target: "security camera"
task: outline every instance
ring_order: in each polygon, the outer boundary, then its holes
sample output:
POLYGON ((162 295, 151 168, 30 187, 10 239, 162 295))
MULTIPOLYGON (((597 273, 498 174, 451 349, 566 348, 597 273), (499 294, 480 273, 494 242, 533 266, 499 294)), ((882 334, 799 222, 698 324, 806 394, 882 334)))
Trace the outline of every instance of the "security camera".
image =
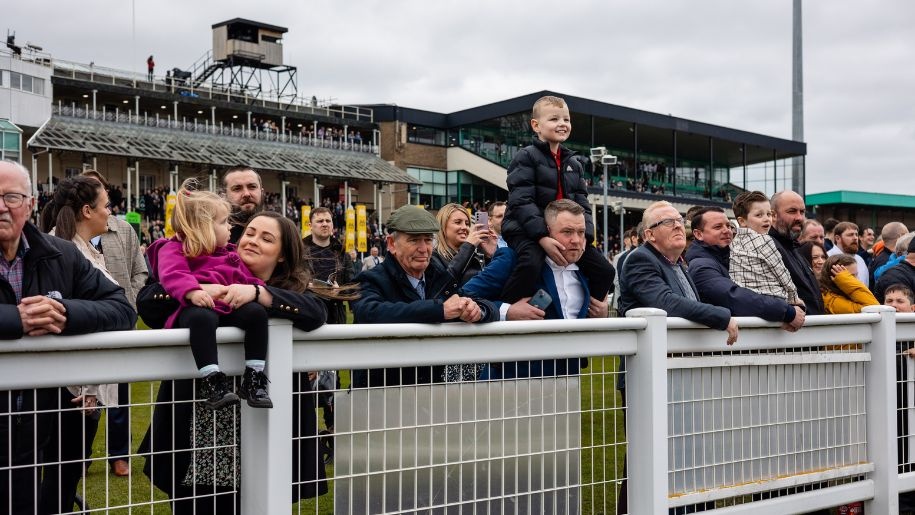
POLYGON ((604 165, 616 165, 618 161, 617 156, 611 155, 602 155, 601 158, 601 164, 604 165))
POLYGON ((597 157, 602 157, 606 155, 607 151, 606 147, 598 147, 594 148, 590 148, 590 155, 592 158, 597 157))

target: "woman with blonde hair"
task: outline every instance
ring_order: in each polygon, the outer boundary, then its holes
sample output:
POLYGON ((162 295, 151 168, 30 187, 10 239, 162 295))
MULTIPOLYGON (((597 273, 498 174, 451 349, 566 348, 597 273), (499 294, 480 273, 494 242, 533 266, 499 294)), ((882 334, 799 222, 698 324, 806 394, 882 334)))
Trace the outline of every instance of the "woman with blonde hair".
POLYGON ((481 271, 496 249, 496 242, 497 236, 485 224, 471 224, 471 219, 466 209, 455 203, 450 203, 445 205, 438 211, 437 218, 440 228, 436 238, 434 258, 438 260, 447 268, 459 287, 472 277, 481 271))

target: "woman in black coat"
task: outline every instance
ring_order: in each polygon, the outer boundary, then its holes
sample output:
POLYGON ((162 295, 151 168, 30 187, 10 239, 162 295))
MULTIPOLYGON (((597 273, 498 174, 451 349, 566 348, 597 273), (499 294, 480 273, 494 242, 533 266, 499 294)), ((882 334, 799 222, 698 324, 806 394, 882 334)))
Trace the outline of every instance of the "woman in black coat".
MULTIPOLYGON (((157 404, 151 425, 140 447, 140 453, 147 455, 144 471, 154 484, 173 499, 173 513, 238 513, 238 443, 240 439, 238 409, 213 411, 203 408, 200 402, 185 402, 195 399, 194 380, 162 381, 157 398, 157 404), (191 450, 205 446, 217 448, 198 451, 191 450)), ((256 300, 266 307, 270 317, 289 319, 297 329, 310 331, 324 324, 327 314, 323 302, 307 291, 310 278, 302 256, 303 248, 297 229, 291 221, 276 213, 264 211, 250 220, 238 242, 238 254, 254 275, 268 283, 257 296, 252 285, 201 285, 216 298, 229 294, 241 302, 256 300)), ((327 493, 325 468, 318 451, 318 431, 315 413, 315 396, 305 373, 294 375, 293 444, 293 502, 327 493)), ((176 303, 165 296, 163 291, 138 297, 138 310, 145 321, 160 319, 175 309, 176 303)))

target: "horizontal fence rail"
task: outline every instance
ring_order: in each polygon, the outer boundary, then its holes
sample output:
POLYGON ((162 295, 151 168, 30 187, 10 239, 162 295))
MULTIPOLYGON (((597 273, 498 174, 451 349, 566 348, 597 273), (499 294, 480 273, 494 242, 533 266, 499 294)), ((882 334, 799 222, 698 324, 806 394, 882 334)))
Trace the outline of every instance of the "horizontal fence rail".
MULTIPOLYGON (((151 330, 23 339, 0 344, 0 445, 15 452, 15 423, 38 423, 27 444, 31 462, 0 462, 0 511, 14 512, 15 503, 65 499, 65 479, 75 471, 77 500, 86 512, 126 510, 165 514, 208 498, 212 505, 196 504, 197 513, 661 513, 671 510, 759 513, 805 512, 863 500, 868 513, 895 513, 898 492, 915 491, 915 436, 908 434, 915 421, 915 360, 907 353, 915 339, 915 318, 878 307, 865 314, 809 317, 803 330, 791 334, 758 319, 741 319, 738 344, 726 347, 724 334, 651 309, 636 310, 624 319, 426 325, 420 324, 326 326, 307 334, 280 320, 271 320, 268 367, 274 409, 227 409, 213 414, 195 396, 195 370, 185 330, 151 330), (67 384, 130 383, 116 405, 129 411, 132 440, 126 455, 133 476, 124 479, 106 474, 112 449, 104 421, 114 415, 115 404, 93 413, 67 405, 67 384), (76 420, 78 437, 63 440, 64 430, 76 420), (87 421, 101 415, 97 437, 87 421), (71 441, 93 443, 91 455, 71 441), (146 474, 170 479, 153 485, 146 478, 146 474), (45 431, 55 439, 41 443, 45 431), (26 485, 10 496, 13 485, 26 485)), ((221 368, 232 377, 243 373, 242 331, 223 327, 218 332, 221 368)))

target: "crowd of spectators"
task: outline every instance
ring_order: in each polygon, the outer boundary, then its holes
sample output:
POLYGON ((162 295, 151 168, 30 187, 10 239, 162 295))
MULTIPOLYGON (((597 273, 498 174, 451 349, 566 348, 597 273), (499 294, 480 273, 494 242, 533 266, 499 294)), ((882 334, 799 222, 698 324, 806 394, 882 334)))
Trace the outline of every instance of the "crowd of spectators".
MULTIPOLYGON (((300 221, 302 205, 311 205, 311 199, 289 198, 282 207, 280 194, 263 191, 258 174, 242 166, 241 173, 251 175, 254 192, 248 196, 225 189, 231 209, 232 237, 241 246, 260 245, 251 239, 262 231, 282 232, 295 271, 285 271, 282 281, 265 272, 262 279, 268 288, 282 284, 293 292, 253 287, 245 302, 257 302, 260 295, 278 296, 315 314, 306 325, 309 330, 324 322, 347 323, 347 302, 357 323, 431 322, 480 323, 492 321, 606 317, 612 313, 606 296, 590 297, 589 281, 578 268, 586 251, 587 208, 567 199, 549 202, 543 216, 548 236, 561 244, 561 256, 539 261, 535 288, 549 293, 550 302, 539 306, 530 295, 507 302, 503 288, 518 264, 518 253, 502 241, 501 220, 506 211, 504 203, 479 201, 445 205, 437 219, 423 209, 407 206, 395 210, 385 227, 372 217, 369 221, 370 254, 362 260, 344 252, 339 238, 346 223, 344 203, 327 197, 312 209, 313 236, 302 243, 292 222, 300 221), (488 212, 488 221, 479 224, 475 213, 488 212), (276 212, 268 222, 258 217, 264 212, 276 212)), ((602 252, 618 279, 610 289, 618 316, 638 307, 653 307, 727 333, 724 344, 739 345, 738 316, 753 316, 780 323, 785 331, 801 331, 807 316, 859 312, 866 306, 885 302, 902 311, 911 311, 915 286, 915 236, 900 222, 887 223, 880 231, 839 220, 809 221, 802 196, 785 190, 769 198, 759 192, 746 192, 733 201, 738 227, 718 207, 696 206, 683 217, 669 202, 656 202, 647 208, 638 227, 627 230, 622 241, 611 239, 612 251, 602 252)), ((582 358, 535 362, 452 364, 426 368, 353 371, 353 387, 574 374, 588 363, 582 358)), ((26 233, 30 244, 44 241, 37 228, 26 222, 31 211, 27 173, 11 164, 0 163, 0 189, 4 194, 1 214, 11 213, 19 225, 18 231, 0 230, 0 246, 14 264, 20 235, 26 233)), ((78 221, 91 229, 82 239, 80 231, 67 233, 86 255, 98 259, 94 267, 105 273, 104 250, 98 253, 87 242, 106 231, 99 221, 126 209, 125 193, 117 185, 85 198, 73 194, 78 221)), ((134 205, 144 220, 142 244, 164 237, 165 188, 145 191, 134 205)), ((68 309, 60 320, 6 328, 0 338, 19 338, 30 334, 77 333, 79 310, 68 309)), ((106 289, 107 302, 126 312, 133 304, 118 287, 106 289)), ((315 450, 297 470, 317 474, 315 450)), ((41 191, 34 201, 45 206, 60 202, 58 191, 53 198, 41 191)), ((25 501, 10 490, 0 491, 0 503, 25 501)), ((135 315, 132 311, 106 329, 125 329, 135 315)), ((332 403, 323 403, 326 429, 333 430, 332 403)), ((106 280, 87 263, 81 270, 94 282, 106 280)), ((295 381, 300 392, 312 391, 311 376, 295 381)), ((301 407, 295 417, 311 417, 316 411, 313 405, 301 407)), ((187 493, 187 483, 166 492, 177 497, 187 493)), ((85 303, 99 294, 86 288, 79 294, 85 303)), ((25 302, 24 297, 2 299, 5 305, 25 302)), ((647 167, 644 174, 665 174, 664 169, 647 167)), ((18 477, 1 481, 14 486, 27 479, 18 477)), ((0 282, 17 281, 5 269, 0 282)), ((317 432, 314 419, 299 424, 317 432)), ((256 274, 260 264, 243 260, 256 274)), ((66 259, 79 260, 78 255, 68 250, 66 259)), ((318 495, 325 490, 319 488, 302 496, 318 495)), ((71 460, 82 459, 80 448, 71 460)), ((224 488, 238 488, 231 480, 224 488)))

